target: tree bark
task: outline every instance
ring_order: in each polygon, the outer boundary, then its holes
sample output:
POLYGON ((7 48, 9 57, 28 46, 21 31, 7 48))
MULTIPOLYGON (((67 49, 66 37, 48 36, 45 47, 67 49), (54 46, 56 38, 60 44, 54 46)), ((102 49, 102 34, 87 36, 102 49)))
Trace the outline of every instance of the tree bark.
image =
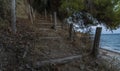
POLYGON ((47 10, 45 8, 45 19, 47 19, 47 10))
POLYGON ((16 25, 16 0, 11 0, 11 15, 12 19, 11 17, 12 29, 13 33, 16 33, 17 30, 16 25))
POLYGON ((54 23, 53 27, 56 31, 57 30, 57 26, 56 28, 57 24, 57 14, 58 13, 54 12, 54 23))
POLYGON ((73 24, 71 22, 69 30, 69 38, 72 42, 73 38, 73 24))
POLYGON ((33 25, 34 23, 35 17, 35 13, 33 7, 31 6, 33 1, 31 0, 26 0, 24 1, 26 6, 26 11, 28 15, 28 19, 30 20, 33 25))
POLYGON ((93 46, 92 53, 91 53, 93 57, 97 58, 97 57, 99 53, 99 47, 100 39, 101 35, 102 27, 97 27, 95 35, 94 42, 93 46))
POLYGON ((30 5, 29 3, 29 15, 32 25, 34 23, 33 18, 33 10, 31 6, 30 5))

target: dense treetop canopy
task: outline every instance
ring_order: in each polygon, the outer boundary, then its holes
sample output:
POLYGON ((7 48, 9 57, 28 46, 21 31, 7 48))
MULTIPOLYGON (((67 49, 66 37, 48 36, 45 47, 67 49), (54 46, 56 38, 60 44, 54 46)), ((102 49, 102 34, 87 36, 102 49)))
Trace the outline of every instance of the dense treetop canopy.
POLYGON ((91 14, 96 18, 97 18, 99 22, 103 22, 106 24, 104 24, 107 28, 111 29, 115 29, 119 27, 120 23, 120 19, 119 21, 120 15, 119 17, 120 13, 120 1, 118 0, 61 0, 61 4, 62 2, 60 9, 60 10, 65 11, 69 14, 67 15, 69 15, 76 11, 83 11, 91 14))

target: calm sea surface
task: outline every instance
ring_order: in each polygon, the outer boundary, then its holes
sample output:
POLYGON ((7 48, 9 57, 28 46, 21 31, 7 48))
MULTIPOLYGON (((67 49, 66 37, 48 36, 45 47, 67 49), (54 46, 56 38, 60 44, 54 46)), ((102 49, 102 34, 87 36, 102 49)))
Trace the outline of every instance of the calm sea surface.
POLYGON ((102 34, 101 37, 101 41, 100 45, 101 43, 101 48, 107 49, 112 51, 119 52, 120 54, 120 34, 102 34))

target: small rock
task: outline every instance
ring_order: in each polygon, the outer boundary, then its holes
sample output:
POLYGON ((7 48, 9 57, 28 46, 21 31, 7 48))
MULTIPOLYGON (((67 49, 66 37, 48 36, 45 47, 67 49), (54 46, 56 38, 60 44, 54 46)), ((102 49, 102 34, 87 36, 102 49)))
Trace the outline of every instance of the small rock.
POLYGON ((21 70, 25 69, 23 67, 19 67, 20 71, 21 70))
POLYGON ((27 68, 31 68, 27 63, 26 66, 27 68))

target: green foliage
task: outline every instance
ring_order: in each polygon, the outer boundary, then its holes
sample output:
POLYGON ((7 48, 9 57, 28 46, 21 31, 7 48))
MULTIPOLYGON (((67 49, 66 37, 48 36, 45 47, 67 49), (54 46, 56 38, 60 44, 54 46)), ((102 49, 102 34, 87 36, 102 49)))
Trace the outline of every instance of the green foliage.
POLYGON ((40 13, 45 11, 46 8, 47 12, 49 10, 48 7, 50 8, 49 3, 48 5, 49 0, 34 0, 31 4, 34 9, 39 12, 40 12, 40 13))
POLYGON ((85 0, 61 0, 62 6, 61 4, 60 10, 62 10, 66 12, 70 15, 75 11, 79 11, 83 9, 84 9, 84 3, 83 5, 84 1, 85 0))
POLYGON ((118 11, 120 8, 117 8, 115 7, 118 6, 119 7, 118 2, 120 1, 116 0, 94 0, 94 4, 96 12, 95 11, 94 15, 98 20, 107 23, 105 24, 107 28, 113 30, 111 29, 115 29, 118 28, 120 24, 120 19, 119 21, 120 16, 119 18, 120 12, 120 11, 118 11))
POLYGON ((81 11, 86 11, 90 13, 96 18, 98 19, 98 21, 106 23, 104 25, 108 28, 112 30, 113 29, 114 29, 118 28, 120 24, 120 19, 119 21, 120 15, 120 1, 118 0, 89 0, 89 2, 93 3, 91 5, 90 3, 89 5, 88 0, 61 0, 61 5, 60 10, 68 13, 68 15, 70 15, 74 13, 72 12, 81 11), (93 12, 88 11, 91 9, 92 11, 93 12), (91 8, 88 7, 92 6, 92 10, 91 8), (89 8, 86 8, 87 7, 89 8))

